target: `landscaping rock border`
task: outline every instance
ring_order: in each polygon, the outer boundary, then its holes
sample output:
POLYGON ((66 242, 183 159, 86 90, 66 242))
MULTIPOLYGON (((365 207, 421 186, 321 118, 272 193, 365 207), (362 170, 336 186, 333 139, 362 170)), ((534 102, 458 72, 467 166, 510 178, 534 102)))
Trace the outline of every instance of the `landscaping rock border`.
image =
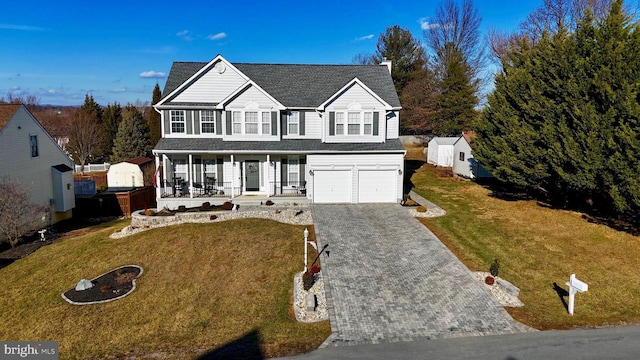
MULTIPOLYGON (((63 299, 71 304, 76 305, 84 305, 97 304, 109 302, 120 299, 132 293, 136 288, 136 279, 140 277, 143 272, 143 268, 137 265, 124 265, 104 273, 90 280, 92 283, 109 274, 125 268, 134 268, 140 271, 138 273, 131 281, 131 288, 129 289, 121 295, 120 295, 102 300, 90 301, 75 301, 70 299, 66 294, 75 291, 75 286, 61 295, 63 299)), ((99 291, 100 282, 90 289, 84 290, 80 291, 99 291)))
POLYGON ((322 272, 315 274, 316 278, 314 283, 308 292, 304 290, 302 276, 302 271, 294 276, 294 293, 293 297, 294 303, 294 311, 296 319, 300 322, 307 323, 317 322, 329 319, 327 303, 324 288, 325 288, 322 276, 322 272), (306 311, 306 300, 307 294, 311 294, 315 295, 316 301, 315 311, 310 313, 306 311))

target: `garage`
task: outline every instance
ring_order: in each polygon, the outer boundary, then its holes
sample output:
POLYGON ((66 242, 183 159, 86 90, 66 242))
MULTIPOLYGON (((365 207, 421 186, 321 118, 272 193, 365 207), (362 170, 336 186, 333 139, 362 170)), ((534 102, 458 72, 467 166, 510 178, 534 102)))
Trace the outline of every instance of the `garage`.
POLYGON ((316 170, 314 173, 314 189, 313 193, 314 199, 314 203, 351 203, 352 185, 352 178, 350 170, 316 170))
POLYGON ((360 170, 358 173, 358 203, 382 203, 397 202, 397 181, 401 178, 395 170, 360 170))

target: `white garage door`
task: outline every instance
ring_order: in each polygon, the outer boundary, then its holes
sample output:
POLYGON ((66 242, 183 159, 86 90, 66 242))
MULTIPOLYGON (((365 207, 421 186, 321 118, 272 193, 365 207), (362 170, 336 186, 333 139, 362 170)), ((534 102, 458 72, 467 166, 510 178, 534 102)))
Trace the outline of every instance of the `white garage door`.
POLYGON ((351 190, 352 179, 350 170, 315 170, 313 183, 314 185, 314 203, 351 203, 351 190))
POLYGON ((400 177, 396 171, 390 170, 359 170, 358 187, 358 203, 382 203, 397 202, 397 182, 400 177))

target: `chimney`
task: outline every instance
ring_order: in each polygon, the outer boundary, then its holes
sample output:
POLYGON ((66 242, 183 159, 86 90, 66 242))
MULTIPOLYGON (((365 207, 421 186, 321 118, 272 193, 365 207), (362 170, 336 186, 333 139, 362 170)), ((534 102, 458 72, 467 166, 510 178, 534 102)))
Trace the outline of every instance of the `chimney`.
POLYGON ((392 67, 392 61, 385 58, 383 61, 381 61, 380 65, 385 66, 387 66, 389 72, 391 75, 392 67))

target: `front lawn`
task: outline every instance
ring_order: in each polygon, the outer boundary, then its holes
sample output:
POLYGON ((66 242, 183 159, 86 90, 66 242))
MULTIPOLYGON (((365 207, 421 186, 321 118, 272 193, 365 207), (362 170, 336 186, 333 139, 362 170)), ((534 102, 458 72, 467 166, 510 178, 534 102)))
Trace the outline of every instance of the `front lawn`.
POLYGON ((522 308, 506 308, 515 319, 539 329, 565 329, 575 327, 602 326, 640 322, 640 275, 640 238, 584 219, 581 213, 549 208, 535 201, 514 199, 503 200, 492 195, 490 190, 473 182, 456 180, 450 177, 437 176, 440 170, 426 164, 413 174, 414 191, 446 210, 448 215, 438 218, 420 220, 431 230, 472 270, 488 271, 492 261, 497 258, 500 262, 500 276, 521 288, 520 298, 526 305, 522 308), (576 294, 574 317, 568 314, 563 303, 568 301, 565 284, 572 273, 589 285, 589 291, 576 294))
POLYGON ((306 352, 318 347, 330 334, 329 321, 312 324, 299 324, 293 315, 292 298, 293 276, 302 269, 303 226, 288 225, 262 219, 246 219, 208 224, 186 224, 154 229, 116 240, 107 237, 114 231, 125 226, 122 221, 95 232, 65 239, 44 247, 25 258, 17 261, 0 270, 0 312, 2 316, 0 340, 59 340, 60 359, 123 358, 133 356, 140 358, 186 359, 204 356, 238 358, 241 353, 249 358, 272 357, 306 352), (77 306, 63 301, 61 294, 74 286, 82 278, 90 279, 122 265, 139 265, 145 270, 137 281, 137 288, 127 297, 104 304, 77 306))

